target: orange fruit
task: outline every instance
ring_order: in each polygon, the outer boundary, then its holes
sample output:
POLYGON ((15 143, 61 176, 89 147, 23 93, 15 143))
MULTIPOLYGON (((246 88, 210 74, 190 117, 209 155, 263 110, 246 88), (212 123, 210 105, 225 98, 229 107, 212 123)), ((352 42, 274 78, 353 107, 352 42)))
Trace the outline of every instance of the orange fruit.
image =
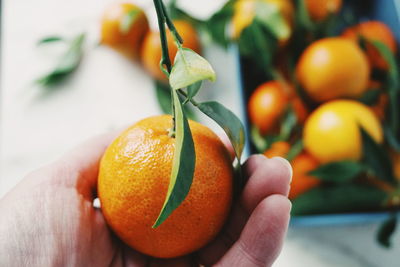
POLYGON ((296 96, 292 99, 291 103, 294 111, 297 117, 298 123, 303 124, 306 120, 309 114, 308 108, 307 107, 300 97, 296 96))
POLYGON ((289 143, 284 141, 280 141, 273 143, 270 148, 266 150, 263 154, 267 157, 269 158, 276 157, 286 157, 287 153, 289 152, 291 147, 289 143))
POLYGON ((319 165, 318 161, 312 156, 306 152, 302 152, 291 161, 292 169, 293 169, 293 173, 289 195, 289 199, 294 199, 300 195, 313 188, 317 186, 321 183, 321 180, 308 174, 311 171, 317 168, 319 165))
POLYGON ((139 53, 140 47, 144 37, 149 28, 148 21, 144 12, 137 6, 131 3, 115 3, 108 7, 103 15, 101 23, 101 43, 107 45, 116 49, 129 56, 137 57, 139 53), (129 30, 125 33, 120 29, 122 20, 131 12, 136 12, 134 20, 129 30))
MULTIPOLYGON (((380 41, 388 47, 392 53, 396 54, 396 40, 393 33, 389 27, 385 24, 379 21, 367 21, 346 29, 341 36, 348 38, 357 42, 360 36, 370 41, 380 41)), ((382 69, 388 69, 388 65, 384 58, 380 54, 378 50, 370 44, 366 44, 366 52, 371 66, 382 69)))
MULTIPOLYGON (((166 82, 167 78, 160 68, 160 62, 162 55, 162 51, 159 30, 155 31, 149 31, 145 37, 141 53, 141 59, 143 63, 145 68, 155 79, 166 82)), ((184 40, 183 46, 191 49, 198 53, 200 53, 201 48, 197 33, 191 24, 185 21, 181 20, 177 20, 173 22, 178 32, 184 40)), ((177 51, 177 47, 174 41, 172 34, 167 30, 167 41, 170 59, 173 64, 174 60, 177 51)))
MULTIPOLYGON (((294 10, 293 3, 289 0, 237 0, 234 6, 234 12, 232 20, 232 35, 233 39, 237 39, 241 36, 242 31, 252 23, 255 16, 256 4, 263 1, 272 5, 276 7, 281 13, 287 24, 292 31, 293 26, 294 10)), ((282 44, 286 42, 290 35, 286 39, 280 40, 282 44)))
POLYGON ((371 107, 372 110, 379 119, 379 120, 383 121, 385 118, 385 111, 387 107, 389 102, 389 98, 387 94, 388 93, 381 93, 376 104, 372 106, 371 107))
POLYGON ((329 16, 327 15, 338 13, 342 6, 342 0, 305 0, 306 7, 308 11, 310 17, 315 21, 319 21, 323 20, 329 16))
POLYGON ((249 116, 251 123, 257 127, 262 135, 264 135, 273 130, 277 125, 281 117, 284 113, 289 102, 288 94, 282 84, 277 81, 269 81, 257 87, 250 97, 248 104, 248 110, 249 116))
POLYGON ((362 153, 362 139, 359 127, 363 127, 376 142, 381 143, 383 140, 383 134, 381 125, 377 117, 368 106, 356 101, 348 100, 336 100, 324 104, 319 107, 310 115, 305 124, 303 131, 303 138, 305 149, 321 163, 325 163, 344 160, 360 160, 362 153))
POLYGON ((233 172, 230 156, 226 148, 217 136, 208 128, 196 122, 189 122, 195 146, 196 156, 195 172, 192 185, 186 198, 178 208, 157 228, 152 228, 163 205, 167 193, 171 172, 175 143, 174 139, 167 134, 172 122, 172 117, 168 115, 163 115, 144 119, 124 131, 107 149, 101 161, 98 182, 98 190, 102 211, 107 222, 114 232, 126 243, 139 252, 158 258, 171 258, 190 253, 200 248, 215 237, 224 223, 229 212, 232 200, 233 172))
POLYGON ((392 162, 394 170, 394 174, 398 181, 399 180, 400 182, 400 153, 396 152, 392 152, 391 154, 392 162))
POLYGON ((368 62, 366 57, 362 50, 353 42, 344 38, 335 37, 333 38, 325 38, 312 43, 302 54, 296 69, 297 78, 304 89, 311 98, 318 102, 322 102, 338 98, 349 97, 360 97, 366 89, 368 84, 370 71, 368 62))

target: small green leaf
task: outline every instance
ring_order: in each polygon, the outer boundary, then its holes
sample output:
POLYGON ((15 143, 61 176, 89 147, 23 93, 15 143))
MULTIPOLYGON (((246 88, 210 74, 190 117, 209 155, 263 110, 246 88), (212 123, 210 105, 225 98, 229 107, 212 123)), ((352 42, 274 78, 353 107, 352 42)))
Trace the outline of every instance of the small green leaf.
POLYGON ((364 93, 359 100, 361 102, 367 105, 372 106, 378 103, 379 98, 381 94, 381 91, 376 89, 372 90, 369 90, 364 93))
POLYGON ((194 97, 195 97, 199 90, 200 90, 202 83, 202 81, 198 82, 197 82, 188 86, 187 89, 187 101, 189 101, 194 97))
POLYGON ((225 5, 208 20, 204 23, 204 27, 211 37, 213 41, 220 45, 226 49, 231 41, 230 37, 227 33, 227 26, 231 21, 234 11, 233 6, 236 0, 229 0, 225 5))
POLYGON ((375 187, 358 184, 339 184, 332 186, 323 186, 314 188, 292 200, 293 207, 292 208, 292 215, 322 214, 333 213, 339 213, 369 211, 378 210, 382 208, 383 204, 387 197, 387 194, 375 187))
POLYGON ((297 1, 296 16, 297 14, 296 18, 298 19, 299 25, 303 28, 308 30, 311 31, 313 30, 315 26, 310 17, 304 0, 299 0, 297 1))
POLYGON ((400 152, 400 141, 393 135, 393 131, 391 130, 389 125, 386 123, 384 123, 384 130, 385 138, 388 143, 391 147, 393 149, 398 152, 400 152))
POLYGON ((156 221, 152 227, 155 228, 162 224, 183 201, 189 192, 192 183, 195 167, 196 160, 194 143, 188 121, 183 111, 181 102, 175 90, 173 90, 173 94, 175 118, 175 150, 170 181, 167 194, 161 211, 156 221))
POLYGON ((132 26, 140 13, 140 10, 136 9, 132 9, 134 10, 131 10, 123 16, 122 17, 120 23, 120 32, 124 34, 126 34, 130 31, 132 26))
POLYGON ((293 144, 286 156, 286 159, 289 161, 293 160, 293 159, 303 151, 304 147, 304 145, 302 139, 300 139, 294 144, 293 144))
POLYGON ((240 161, 244 146, 245 142, 245 134, 244 127, 240 120, 234 113, 219 103, 214 101, 205 102, 198 104, 199 110, 215 121, 225 132, 229 138, 238 159, 240 161))
POLYGON ((346 183, 352 181, 356 177, 363 171, 365 170, 365 167, 361 164, 357 162, 349 161, 341 161, 337 162, 334 162, 323 165, 312 171, 308 173, 324 181, 336 183, 346 183))
POLYGON ((257 1, 255 11, 255 20, 257 20, 265 27, 279 40, 286 40, 290 37, 291 31, 290 27, 287 22, 282 15, 278 5, 265 1, 257 1))
POLYGON ((49 43, 61 41, 65 41, 64 40, 62 37, 58 36, 47 36, 49 37, 45 37, 39 40, 37 44, 39 45, 49 43))
POLYGON ((163 113, 167 114, 171 114, 171 94, 169 86, 167 86, 161 82, 156 81, 155 86, 157 100, 161 109, 163 113))
POLYGON ((85 34, 80 34, 72 40, 68 49, 66 53, 62 55, 57 65, 51 72, 36 80, 37 83, 43 86, 50 86, 55 84, 63 79, 73 72, 78 66, 80 62, 83 55, 83 45, 85 38, 85 34))
POLYGON ((378 242, 378 243, 387 248, 391 247, 391 243, 390 240, 396 229, 397 223, 397 218, 396 214, 392 214, 388 219, 381 224, 378 230, 376 238, 378 242))
POLYGON ((258 153, 262 153, 269 147, 271 143, 269 142, 268 142, 267 138, 263 137, 260 133, 259 129, 255 126, 252 126, 251 129, 251 139, 258 153))
POLYGON ((397 184, 396 179, 393 172, 393 167, 389 156, 382 146, 376 143, 374 139, 361 127, 360 128, 362 137, 363 147, 363 160, 368 168, 374 175, 383 180, 392 184, 397 184))
POLYGON ((297 116, 292 107, 289 106, 289 107, 286 111, 281 124, 280 135, 279 139, 283 141, 285 141, 289 139, 297 123, 297 116))
POLYGON ((191 85, 200 81, 205 80, 215 81, 216 77, 215 73, 210 64, 207 60, 202 57, 192 50, 187 48, 179 48, 175 58, 174 64, 169 79, 171 87, 176 90, 187 87, 191 85))

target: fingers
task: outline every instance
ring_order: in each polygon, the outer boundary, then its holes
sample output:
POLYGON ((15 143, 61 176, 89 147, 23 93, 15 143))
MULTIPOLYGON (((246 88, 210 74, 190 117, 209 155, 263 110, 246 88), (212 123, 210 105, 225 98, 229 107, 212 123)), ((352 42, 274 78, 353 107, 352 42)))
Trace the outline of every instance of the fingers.
POLYGON ((273 195, 266 198, 259 203, 252 214, 242 232, 240 237, 218 263, 219 266, 271 266, 281 251, 284 238, 286 234, 290 215, 291 203, 287 198, 281 195, 273 195))

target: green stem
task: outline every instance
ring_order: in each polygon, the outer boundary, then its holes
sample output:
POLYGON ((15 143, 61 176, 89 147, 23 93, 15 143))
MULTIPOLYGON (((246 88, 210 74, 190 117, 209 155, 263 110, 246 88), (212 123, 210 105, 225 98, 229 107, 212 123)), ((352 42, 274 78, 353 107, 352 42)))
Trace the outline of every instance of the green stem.
POLYGON ((155 7, 157 15, 159 29, 162 49, 162 58, 160 63, 162 68, 166 67, 168 74, 171 72, 172 66, 171 62, 169 57, 167 40, 165 27, 166 17, 165 17, 163 5, 162 0, 153 0, 155 7))
POLYGON ((175 27, 175 26, 172 21, 163 2, 161 1, 163 13, 165 18, 166 23, 174 38, 176 43, 178 46, 179 47, 183 44, 183 40, 181 36, 179 34, 175 27))

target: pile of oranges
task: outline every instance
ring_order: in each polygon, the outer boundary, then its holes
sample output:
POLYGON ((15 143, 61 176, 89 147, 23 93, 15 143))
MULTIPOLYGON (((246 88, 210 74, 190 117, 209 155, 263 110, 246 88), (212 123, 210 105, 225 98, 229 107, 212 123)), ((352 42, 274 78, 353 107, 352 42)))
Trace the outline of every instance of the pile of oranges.
MULTIPOLYGON (((397 44, 393 33, 389 27, 382 22, 374 20, 358 22, 343 26, 340 15, 343 4, 341 0, 303 0, 304 6, 312 24, 319 28, 333 18, 339 21, 335 34, 322 34, 316 35, 311 32, 303 32, 306 44, 297 55, 291 51, 298 27, 294 22, 299 21, 294 17, 299 13, 287 11, 299 9, 291 0, 262 0, 277 5, 283 18, 288 21, 292 32, 291 38, 283 43, 278 40, 278 50, 275 54, 273 73, 267 73, 266 77, 273 77, 256 86, 245 88, 250 92, 247 107, 250 125, 257 134, 253 138, 255 150, 269 157, 279 156, 289 158, 293 168, 293 178, 291 186, 290 198, 294 199, 308 191, 321 185, 322 181, 309 173, 323 165, 343 161, 361 162, 363 155, 363 143, 360 128, 363 128, 379 146, 385 143, 383 125, 385 121, 390 98, 382 78, 390 72, 390 64, 372 42, 380 42, 395 56, 397 44), (281 135, 287 125, 288 112, 296 118, 289 135, 281 135), (363 103, 362 98, 375 90, 380 90, 374 103, 363 103), (257 145, 257 139, 264 139, 264 145, 257 145), (289 9, 286 5, 292 5, 289 9)), ((248 19, 249 15, 239 13, 248 12, 249 9, 234 10, 233 31, 237 36, 237 28, 241 29, 244 19, 248 19)), ((398 169, 399 154, 389 149, 388 154, 392 155, 393 167, 398 169)), ((255 0, 238 0, 235 5, 248 5, 255 0)), ((251 66, 247 66, 251 72, 251 66)))

